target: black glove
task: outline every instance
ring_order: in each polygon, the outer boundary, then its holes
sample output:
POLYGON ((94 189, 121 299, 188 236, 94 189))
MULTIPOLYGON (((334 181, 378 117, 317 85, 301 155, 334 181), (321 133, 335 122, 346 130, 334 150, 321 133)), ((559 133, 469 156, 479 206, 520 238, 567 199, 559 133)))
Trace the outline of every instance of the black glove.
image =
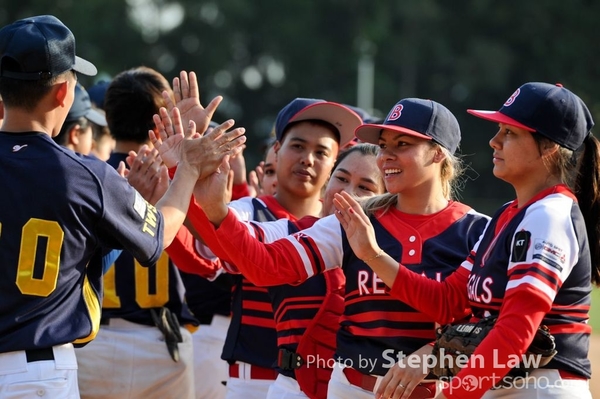
POLYGON ((159 308, 151 308, 150 311, 154 322, 157 327, 163 334, 170 356, 175 362, 179 362, 179 356, 178 343, 183 341, 180 329, 180 325, 176 316, 167 308, 163 307, 159 308))

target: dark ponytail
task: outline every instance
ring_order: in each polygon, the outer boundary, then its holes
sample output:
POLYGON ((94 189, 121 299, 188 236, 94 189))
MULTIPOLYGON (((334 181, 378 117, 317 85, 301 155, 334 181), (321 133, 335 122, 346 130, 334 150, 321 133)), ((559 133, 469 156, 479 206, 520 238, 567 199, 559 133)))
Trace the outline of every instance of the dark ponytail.
POLYGON ((576 179, 574 188, 585 222, 589 244, 592 269, 592 283, 600 287, 600 142, 590 134, 585 140, 582 151, 579 157, 578 172, 576 179))

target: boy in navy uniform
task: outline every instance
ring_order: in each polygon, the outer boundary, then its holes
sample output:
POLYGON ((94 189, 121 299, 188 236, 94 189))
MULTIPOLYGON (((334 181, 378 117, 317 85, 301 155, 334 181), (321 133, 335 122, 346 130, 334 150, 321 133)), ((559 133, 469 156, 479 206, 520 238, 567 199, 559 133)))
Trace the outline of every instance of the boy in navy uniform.
MULTIPOLYGON (((93 339, 99 329, 101 293, 101 247, 127 248, 145 266, 155 263, 165 246, 169 244, 183 222, 195 182, 201 176, 214 171, 224 155, 233 153, 246 140, 237 137, 244 132, 240 129, 220 136, 185 141, 181 147, 182 161, 168 191, 155 207, 147 203, 112 167, 96 159, 77 155, 53 142, 52 137, 57 135, 73 102, 77 72, 93 76, 97 71, 93 64, 75 56, 75 40, 71 31, 54 16, 38 16, 17 21, 0 29, 0 94, 4 100, 5 118, 0 135, 0 186, 7 188, 0 198, 0 257, 2 265, 0 283, 0 396, 12 395, 30 396, 34 394, 55 398, 78 398, 77 367, 73 344, 84 344, 93 339)), ((171 128, 170 120, 162 120, 171 128)))

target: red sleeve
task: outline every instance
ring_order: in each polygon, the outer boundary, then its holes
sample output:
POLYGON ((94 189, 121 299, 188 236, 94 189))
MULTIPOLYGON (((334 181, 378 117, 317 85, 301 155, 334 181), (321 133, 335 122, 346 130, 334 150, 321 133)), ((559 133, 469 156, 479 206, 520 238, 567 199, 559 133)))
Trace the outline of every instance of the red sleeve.
POLYGON ((472 368, 467 365, 456 377, 458 383, 453 383, 443 391, 446 398, 479 398, 495 384, 501 380, 518 362, 533 340, 538 327, 541 323, 545 314, 550 310, 552 305, 547 297, 541 294, 532 286, 524 285, 523 288, 515 289, 508 291, 499 313, 499 317, 494 327, 478 347, 473 355, 478 359, 484 359, 484 361, 475 361, 472 368), (460 382, 464 379, 475 382, 475 388, 470 383, 464 386, 460 382))
POLYGON ((229 261, 234 264, 247 279, 257 286, 272 286, 284 284, 298 284, 308 279, 308 274, 304 269, 302 259, 292 244, 286 239, 281 239, 269 244, 264 244, 250 234, 249 228, 255 229, 255 236, 259 237, 261 233, 259 228, 250 223, 246 224, 239 221, 230 210, 227 216, 217 230, 210 224, 219 241, 220 247, 226 254, 229 261))
POLYGON ((210 278, 214 277, 216 272, 221 268, 221 263, 219 259, 215 261, 210 260, 203 257, 198 254, 195 248, 195 239, 189 230, 183 225, 179 230, 172 243, 165 249, 173 263, 181 270, 185 272, 199 275, 206 278, 210 278))
POLYGON ((196 230, 204 242, 205 245, 222 261, 229 262, 230 260, 226 251, 224 251, 221 247, 213 225, 207 217, 203 210, 196 201, 192 200, 190 204, 187 215, 188 220, 196 230))
POLYGON ((250 193, 249 188, 247 182, 243 182, 245 183, 238 184, 234 184, 232 188, 232 200, 236 200, 241 198, 250 196, 250 193))
POLYGON ((426 278, 400 265, 396 278, 390 292, 392 296, 408 304, 432 318, 438 323, 443 325, 463 318, 471 312, 467 294, 467 284, 470 272, 465 267, 460 267, 442 282, 426 278))

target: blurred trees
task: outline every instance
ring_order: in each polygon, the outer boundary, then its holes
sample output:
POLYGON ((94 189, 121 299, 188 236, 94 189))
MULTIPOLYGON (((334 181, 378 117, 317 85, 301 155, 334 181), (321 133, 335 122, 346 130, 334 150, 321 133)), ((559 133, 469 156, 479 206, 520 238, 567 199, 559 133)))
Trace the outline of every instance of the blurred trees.
MULTIPOLYGON (((382 0, 213 0, 87 0, 81 3, 70 0, 0 0, 0 25, 36 14, 55 14, 76 34, 79 55, 96 63, 105 79, 129 67, 144 65, 156 68, 171 80, 182 69, 196 71, 200 76, 201 93, 204 103, 219 93, 225 97, 216 119, 232 118, 247 128, 250 138, 247 158, 251 167, 258 161, 260 144, 268 135, 278 110, 295 97, 315 97, 356 105, 357 63, 362 54, 372 56, 375 64, 374 113, 383 116, 401 98, 413 96, 435 99, 456 113, 463 130, 462 152, 472 169, 462 195, 462 200, 488 213, 513 196, 509 186, 491 176, 491 152, 487 143, 496 127, 467 115, 465 108, 497 109, 518 86, 527 81, 560 82, 584 98, 600 124, 599 70, 597 61, 600 56, 596 35, 596 16, 600 14, 600 3, 589 0, 504 1, 478 0, 422 0, 404 1, 382 0)), ((94 81, 82 79, 86 86, 94 81)))

